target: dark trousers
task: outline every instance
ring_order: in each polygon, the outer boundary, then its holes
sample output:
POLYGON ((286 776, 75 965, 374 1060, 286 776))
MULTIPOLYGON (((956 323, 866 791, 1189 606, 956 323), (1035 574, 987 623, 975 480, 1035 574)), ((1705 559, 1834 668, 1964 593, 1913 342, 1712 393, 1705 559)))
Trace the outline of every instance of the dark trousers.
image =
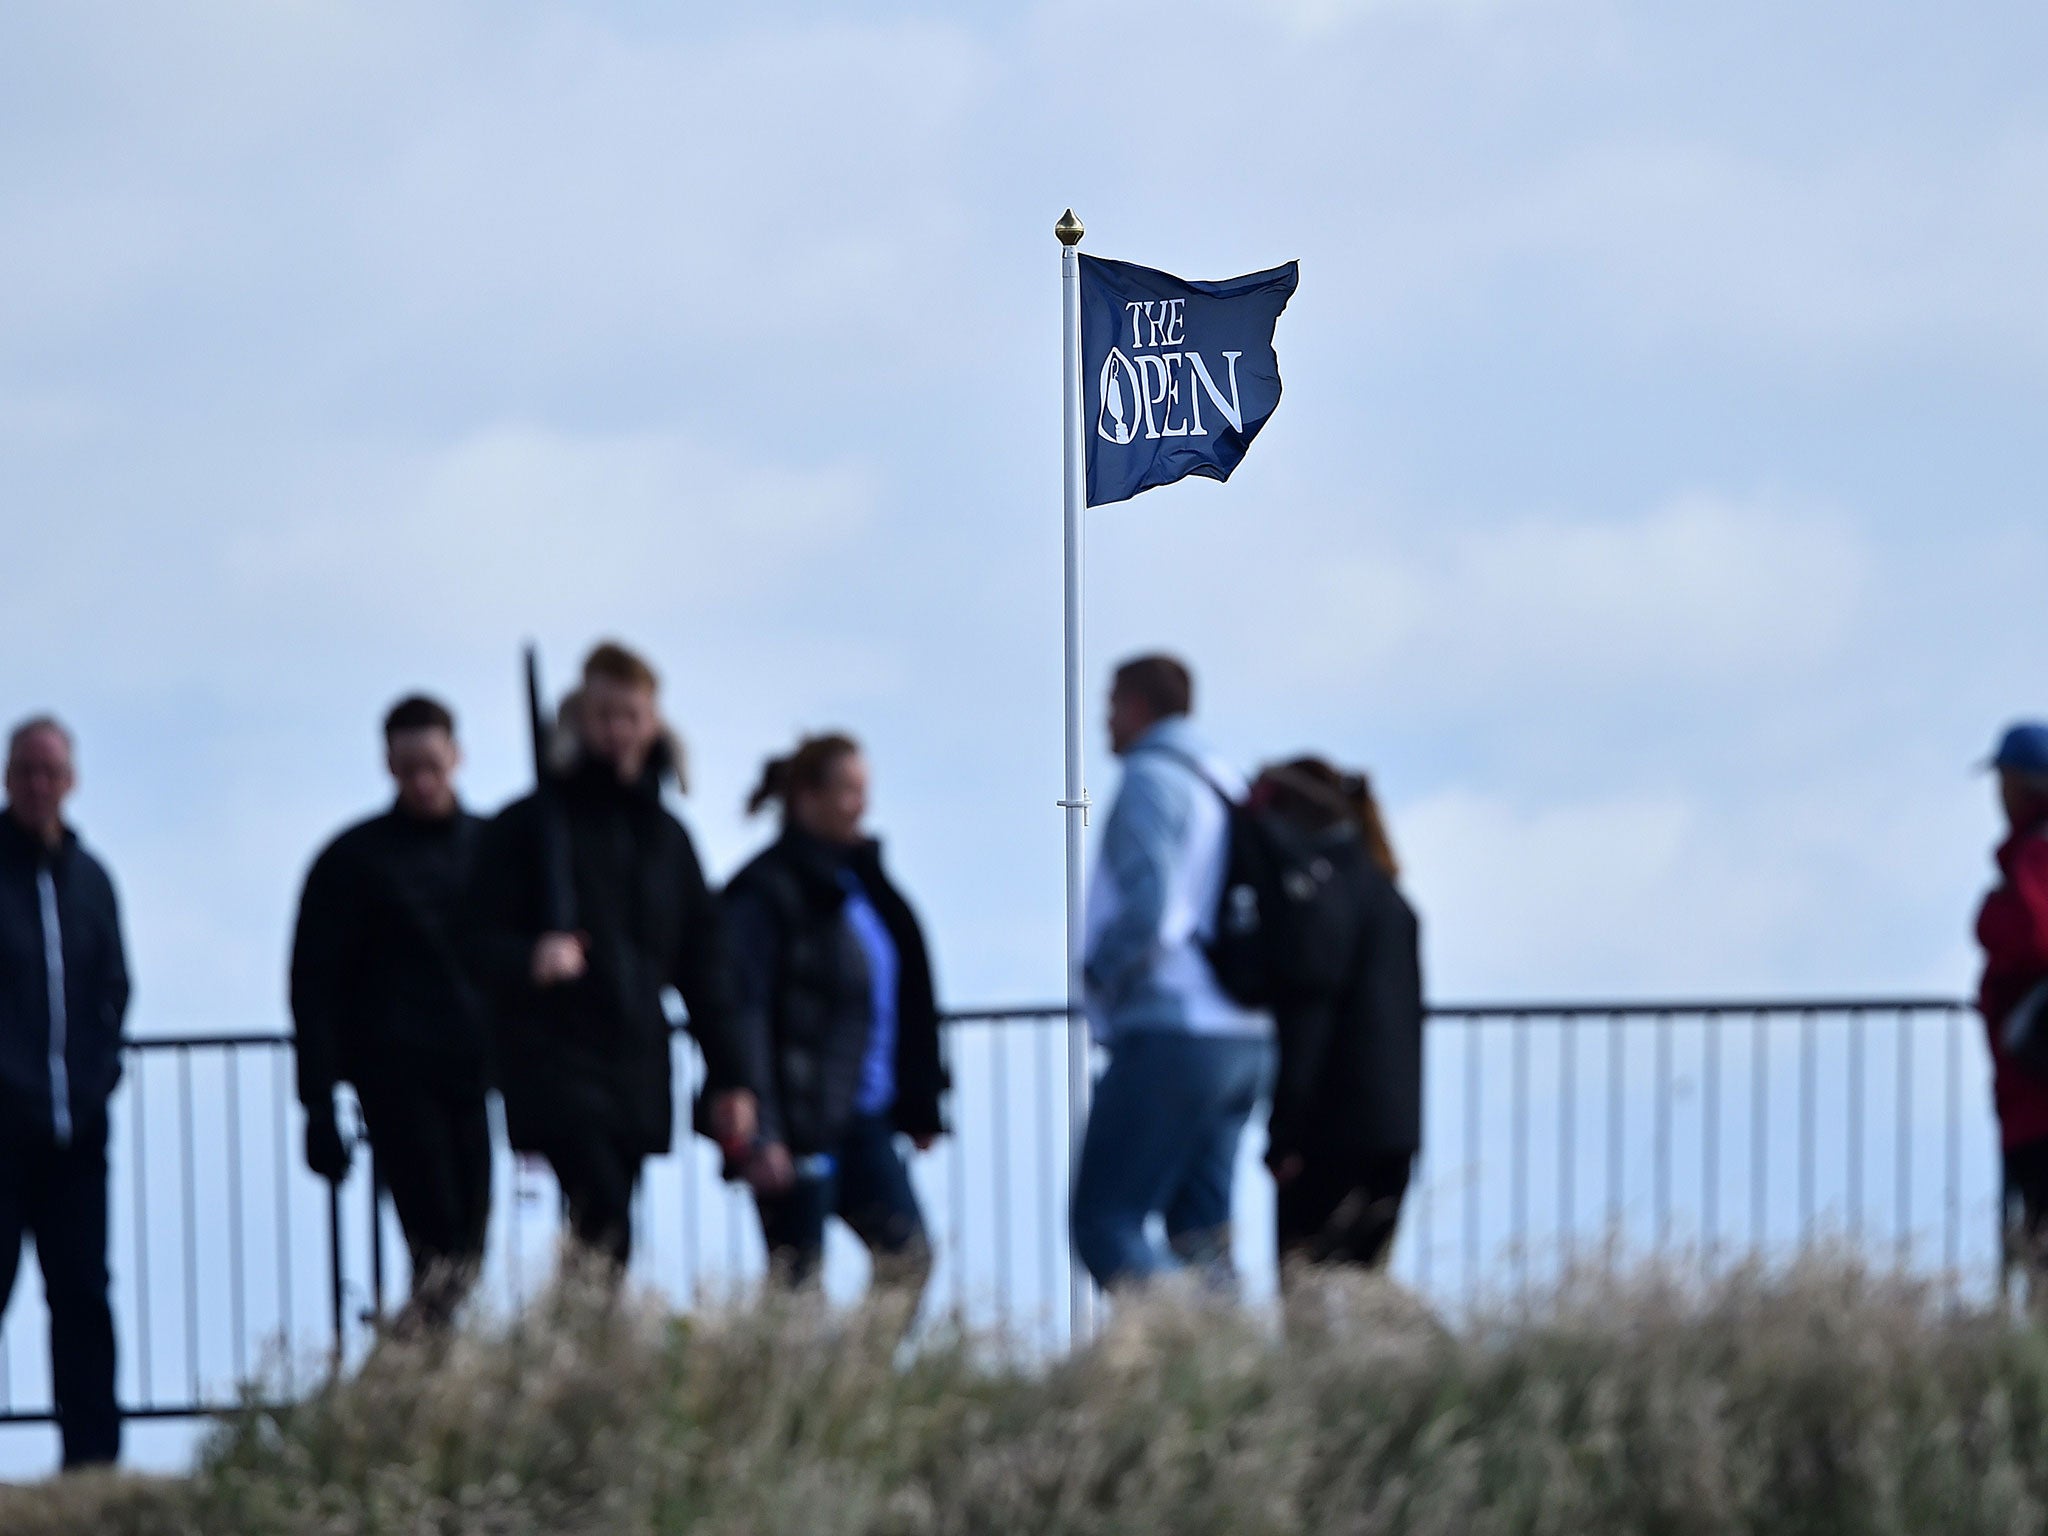
POLYGON ((610 1124, 590 1120, 580 1125, 557 1127, 540 1150, 552 1168, 566 1204, 571 1234, 581 1247, 605 1257, 622 1271, 630 1259, 632 1246, 631 1205, 645 1156, 637 1141, 610 1124))
POLYGON ((412 1265, 411 1318, 434 1325, 445 1324, 475 1282, 482 1265, 491 1200, 491 1143, 485 1091, 480 1075, 407 1070, 356 1085, 379 1180, 389 1192, 404 1233, 412 1265))
POLYGON ((1404 1153, 1369 1156, 1340 1164, 1311 1160, 1277 1192, 1278 1251, 1283 1267, 1303 1263, 1381 1267, 1390 1248, 1410 1176, 1412 1156, 1404 1153))
POLYGON ((930 1275, 931 1257, 926 1229, 905 1162, 896 1148, 892 1124, 882 1116, 857 1116, 832 1155, 830 1171, 802 1172, 791 1191, 757 1201, 772 1269, 783 1282, 797 1287, 813 1280, 821 1263, 827 1217, 836 1215, 856 1234, 872 1255, 876 1283, 909 1295, 915 1303, 930 1275))
POLYGON ((2003 1167, 2007 1209, 2007 1228, 2011 1241, 2010 1256, 2037 1274, 2048 1271, 2048 1137, 2021 1143, 2003 1150, 2003 1167))
POLYGON ((11 1295, 25 1238, 33 1237, 50 1311, 50 1351, 55 1400, 65 1468, 115 1461, 119 1451, 121 1426, 115 1393, 115 1350, 107 1260, 108 1210, 106 1145, 103 1132, 72 1146, 0 1140, 0 1311, 11 1295))

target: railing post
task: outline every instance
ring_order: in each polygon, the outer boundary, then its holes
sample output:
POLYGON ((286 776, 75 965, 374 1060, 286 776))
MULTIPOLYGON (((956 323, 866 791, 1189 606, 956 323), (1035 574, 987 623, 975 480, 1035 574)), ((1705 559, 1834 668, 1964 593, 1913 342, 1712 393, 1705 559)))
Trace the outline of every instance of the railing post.
POLYGON ((372 1284, 372 1321, 381 1322, 385 1309, 384 1244, 381 1219, 382 1189, 374 1149, 370 1149, 367 1156, 372 1284))
POLYGON ((327 1187, 329 1227, 329 1275, 331 1291, 333 1334, 333 1367, 336 1374, 340 1371, 346 1348, 346 1328, 341 1201, 340 1184, 330 1182, 327 1187))

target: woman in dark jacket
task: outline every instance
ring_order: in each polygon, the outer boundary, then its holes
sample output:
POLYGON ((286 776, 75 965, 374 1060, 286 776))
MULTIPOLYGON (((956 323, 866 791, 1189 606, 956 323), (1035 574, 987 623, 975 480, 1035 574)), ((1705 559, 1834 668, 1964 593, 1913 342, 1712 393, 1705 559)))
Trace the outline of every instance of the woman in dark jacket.
POLYGON ((842 734, 805 739, 792 755, 769 762, 748 810, 781 804, 782 835, 730 882, 725 898, 744 1011, 767 1024, 769 1062, 759 1108, 759 1141, 745 1172, 756 1193, 772 1265, 787 1283, 802 1284, 818 1271, 827 1216, 841 1218, 871 1251, 877 1281, 919 1296, 931 1268, 926 1230, 896 1135, 925 1151, 941 1133, 942 1070, 934 991, 925 939, 908 903, 883 872, 879 845, 863 831, 869 773, 857 743, 842 734))
POLYGON ((1331 1262, 1378 1267, 1388 1253, 1421 1135, 1423 1011, 1418 919, 1397 888, 1398 866, 1365 777, 1341 773, 1321 760, 1303 759, 1264 771, 1253 796, 1313 838, 1330 870, 1331 896, 1340 903, 1349 937, 1344 979, 1331 995, 1276 1009, 1280 1064, 1272 1111, 1268 1162, 1278 1187, 1278 1240, 1282 1264, 1331 1262))

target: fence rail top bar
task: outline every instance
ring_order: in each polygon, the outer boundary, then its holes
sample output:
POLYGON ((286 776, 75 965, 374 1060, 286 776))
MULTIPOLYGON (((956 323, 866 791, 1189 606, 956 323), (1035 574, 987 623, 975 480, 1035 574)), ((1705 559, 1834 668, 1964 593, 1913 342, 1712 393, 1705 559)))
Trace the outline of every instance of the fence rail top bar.
POLYGON ((1908 997, 1802 998, 1766 998, 1760 999, 1575 1001, 1431 1005, 1427 1010, 1429 1018, 1449 1021, 1534 1019, 1569 1020, 1589 1018, 1656 1019, 1668 1017, 1719 1017, 1753 1015, 1861 1015, 1972 1011, 1975 1003, 1952 997, 1908 997))
MULTIPOLYGON (((1950 996, 1845 997, 1802 998, 1660 999, 1464 1003, 1429 1005, 1428 1018, 1449 1022, 1480 1021, 1612 1019, 1653 1020, 1668 1017, 1736 1017, 1754 1015, 1862 1015, 1908 1013, 1954 1013, 1974 1010, 1975 1003, 1950 996)), ((1043 1021, 1067 1017, 1069 1010, 1055 1003, 1044 1006, 954 1010, 941 1016, 947 1024, 966 1024, 1043 1021)))
MULTIPOLYGON (((1968 1000, 1942 996, 1639 1000, 1499 1002, 1430 1005, 1427 1012, 1430 1019, 1455 1022, 1537 1019, 1553 1021, 1724 1017, 1754 1015, 1863 1015, 1897 1013, 1968 1012, 1976 1006, 1968 1000)), ((278 1030, 246 1033, 160 1034, 129 1036, 125 1047, 139 1051, 280 1047, 292 1045, 292 1035, 278 1030)), ((1059 1004, 952 1009, 940 1017, 948 1025, 1044 1022, 1068 1018, 1077 1012, 1059 1004)))

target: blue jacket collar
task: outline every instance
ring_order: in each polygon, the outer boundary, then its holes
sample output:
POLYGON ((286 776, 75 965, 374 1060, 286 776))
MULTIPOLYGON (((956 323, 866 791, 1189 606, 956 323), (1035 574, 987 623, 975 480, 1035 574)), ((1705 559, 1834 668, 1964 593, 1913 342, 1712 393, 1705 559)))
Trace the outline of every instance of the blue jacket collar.
POLYGON ((1204 755, 1206 748, 1190 718, 1186 716, 1173 716, 1158 722, 1134 743, 1126 755, 1134 755, 1152 748, 1182 753, 1198 757, 1204 755))

